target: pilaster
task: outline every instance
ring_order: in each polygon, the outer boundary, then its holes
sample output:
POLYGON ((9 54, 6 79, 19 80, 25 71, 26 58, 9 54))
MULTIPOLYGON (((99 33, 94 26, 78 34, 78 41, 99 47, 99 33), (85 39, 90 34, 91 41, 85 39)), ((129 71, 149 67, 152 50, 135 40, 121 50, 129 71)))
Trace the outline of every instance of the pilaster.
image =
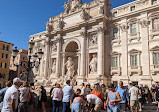
POLYGON ((99 25, 98 30, 98 53, 97 57, 98 55, 97 60, 98 58, 97 65, 97 69, 98 75, 104 76, 104 30, 103 25, 99 25))
POLYGON ((122 75, 120 80, 125 81, 123 82, 128 82, 129 78, 128 80, 128 28, 127 23, 124 23, 120 25, 120 30, 121 28, 120 32, 121 30, 121 49, 122 53, 121 60, 122 69, 121 72, 122 70, 122 75))

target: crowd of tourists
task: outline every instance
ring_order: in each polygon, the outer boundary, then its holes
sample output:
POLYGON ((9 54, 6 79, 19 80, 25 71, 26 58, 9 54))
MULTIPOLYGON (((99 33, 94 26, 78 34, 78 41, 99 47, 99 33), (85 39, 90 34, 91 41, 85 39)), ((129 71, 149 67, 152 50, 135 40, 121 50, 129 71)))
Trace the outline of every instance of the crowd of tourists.
MULTIPOLYGON (((157 105, 158 103, 158 112, 159 110, 159 84, 153 85, 149 88, 146 84, 144 87, 141 83, 140 86, 130 83, 129 85, 125 85, 122 81, 119 82, 119 86, 115 86, 114 84, 110 84, 108 87, 103 84, 100 85, 99 83, 94 84, 92 88, 89 83, 83 83, 81 84, 81 88, 79 88, 75 90, 72 88, 70 80, 66 80, 66 84, 67 85, 62 88, 60 84, 56 83, 54 87, 50 90, 50 96, 52 99, 52 112, 99 112, 102 110, 106 112, 135 112, 142 111, 142 109, 146 104, 147 103, 151 102, 156 104, 157 105)), ((29 84, 27 82, 23 82, 22 80, 18 78, 14 78, 12 82, 10 81, 6 82, 6 87, 1 89, 0 92, 0 106, 1 112, 37 112, 38 108, 42 108, 41 109, 42 112, 48 112, 50 111, 46 111, 46 103, 49 102, 46 90, 43 86, 40 86, 39 94, 32 92, 35 88, 34 84, 33 83, 29 84)))

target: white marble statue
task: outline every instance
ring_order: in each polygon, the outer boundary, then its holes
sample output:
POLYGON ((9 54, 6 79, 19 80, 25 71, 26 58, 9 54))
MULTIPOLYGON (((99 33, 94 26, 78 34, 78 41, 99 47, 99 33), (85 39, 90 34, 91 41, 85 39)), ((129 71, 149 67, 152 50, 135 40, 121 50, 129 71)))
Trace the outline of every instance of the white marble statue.
POLYGON ((73 77, 75 72, 74 67, 74 63, 71 57, 69 57, 67 62, 66 62, 64 66, 66 66, 67 70, 65 78, 66 80, 69 79, 73 77))
POLYGON ((52 73, 55 73, 56 71, 56 60, 54 60, 52 66, 52 73))
POLYGON ((96 73, 97 71, 97 58, 95 54, 94 53, 92 60, 91 60, 89 65, 90 67, 90 73, 96 73))

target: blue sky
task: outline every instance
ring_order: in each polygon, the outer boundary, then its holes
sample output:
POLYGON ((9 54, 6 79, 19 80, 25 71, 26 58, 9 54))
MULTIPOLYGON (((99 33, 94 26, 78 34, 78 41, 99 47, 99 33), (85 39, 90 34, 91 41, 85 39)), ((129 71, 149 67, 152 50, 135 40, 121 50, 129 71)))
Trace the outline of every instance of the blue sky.
MULTIPOLYGON (((28 48, 28 44, 27 44, 30 35, 40 32, 45 30, 45 21, 46 23, 49 19, 49 17, 52 17, 57 15, 64 11, 64 8, 62 7, 64 3, 65 2, 69 0, 0 0, 0 32, 1 32, 0 36, 0 40, 12 43, 20 49, 26 49, 28 48)), ((112 8, 115 7, 119 6, 126 3, 134 1, 135 0, 111 0, 112 6, 112 8)), ((91 0, 81 0, 84 2, 82 3, 93 1, 91 0)))

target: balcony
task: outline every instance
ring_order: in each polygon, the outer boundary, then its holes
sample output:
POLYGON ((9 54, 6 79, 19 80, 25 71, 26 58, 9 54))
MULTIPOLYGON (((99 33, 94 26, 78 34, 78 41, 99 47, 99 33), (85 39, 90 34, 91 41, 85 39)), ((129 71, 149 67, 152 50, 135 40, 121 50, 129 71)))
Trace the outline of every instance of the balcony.
POLYGON ((159 65, 151 65, 151 73, 152 75, 156 75, 156 73, 159 73, 159 65))
POLYGON ((134 74, 142 75, 142 66, 129 66, 129 75, 132 76, 134 74))
POLYGON ((114 74, 119 74, 117 75, 121 76, 121 67, 111 67, 111 73, 112 77, 114 74))

